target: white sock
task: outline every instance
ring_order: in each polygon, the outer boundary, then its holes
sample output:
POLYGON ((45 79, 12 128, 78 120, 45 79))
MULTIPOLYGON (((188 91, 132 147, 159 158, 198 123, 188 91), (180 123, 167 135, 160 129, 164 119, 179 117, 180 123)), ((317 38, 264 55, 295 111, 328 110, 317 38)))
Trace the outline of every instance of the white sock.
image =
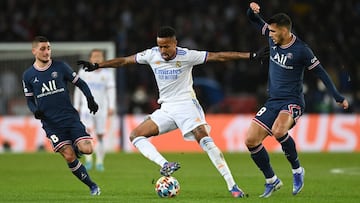
POLYGON ((269 184, 274 183, 276 181, 277 177, 275 174, 272 178, 265 179, 266 183, 269 184))
POLYGON ((234 185, 236 184, 231 173, 222 153, 217 146, 216 146, 211 137, 206 136, 200 140, 200 145, 203 150, 207 153, 214 166, 216 167, 219 172, 223 177, 227 184, 228 189, 231 190, 234 185))
POLYGON ((132 143, 145 157, 159 165, 161 167, 168 161, 160 154, 152 143, 150 143, 146 137, 140 136, 141 137, 136 137, 132 142, 132 143))
POLYGON ((92 163, 93 160, 92 155, 93 154, 84 154, 86 164, 87 163, 92 163))
POLYGON ((96 151, 95 150, 96 156, 96 164, 103 164, 105 155, 104 143, 102 139, 101 141, 99 140, 95 149, 96 151))
POLYGON ((294 174, 297 173, 298 174, 302 172, 304 170, 302 169, 304 168, 300 167, 296 169, 292 169, 292 173, 294 174))

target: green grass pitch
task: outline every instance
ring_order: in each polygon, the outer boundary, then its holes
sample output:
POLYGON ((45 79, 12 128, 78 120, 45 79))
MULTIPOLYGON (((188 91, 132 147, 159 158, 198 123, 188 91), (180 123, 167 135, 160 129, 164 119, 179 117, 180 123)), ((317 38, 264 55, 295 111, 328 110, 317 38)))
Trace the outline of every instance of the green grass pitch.
POLYGON ((79 181, 72 175, 64 161, 59 154, 42 152, 30 154, 12 154, 8 153, 0 154, 0 202, 34 202, 38 203, 43 202, 66 202, 87 203, 96 202, 145 203, 158 202, 162 203, 169 202, 180 202, 185 203, 200 202, 209 203, 244 202, 291 203, 295 202, 304 203, 312 202, 317 203, 342 202, 350 203, 360 201, 360 153, 300 153, 301 164, 306 168, 305 186, 302 192, 296 196, 291 195, 292 185, 292 178, 289 164, 283 154, 279 153, 270 154, 272 165, 279 178, 283 181, 284 185, 279 191, 274 192, 270 198, 262 199, 257 196, 263 192, 264 186, 264 180, 262 175, 250 158, 249 153, 224 153, 225 157, 237 183, 250 196, 245 199, 234 199, 227 190, 225 182, 213 166, 205 153, 165 153, 164 156, 170 161, 179 161, 182 168, 173 175, 179 180, 181 187, 180 193, 177 197, 170 199, 160 199, 154 191, 154 183, 159 177, 159 167, 145 158, 140 154, 136 153, 132 154, 118 153, 107 154, 104 173, 93 170, 88 171, 92 178, 101 188, 102 192, 100 196, 90 196, 88 188, 79 181))

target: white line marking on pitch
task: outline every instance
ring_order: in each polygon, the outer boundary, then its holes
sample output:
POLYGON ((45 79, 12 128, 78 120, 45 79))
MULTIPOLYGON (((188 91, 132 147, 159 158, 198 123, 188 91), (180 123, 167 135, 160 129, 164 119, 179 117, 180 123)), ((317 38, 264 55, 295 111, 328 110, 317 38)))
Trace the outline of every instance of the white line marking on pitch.
POLYGON ((352 168, 334 168, 330 170, 330 173, 336 174, 340 174, 355 175, 360 175, 360 167, 354 167, 352 168))

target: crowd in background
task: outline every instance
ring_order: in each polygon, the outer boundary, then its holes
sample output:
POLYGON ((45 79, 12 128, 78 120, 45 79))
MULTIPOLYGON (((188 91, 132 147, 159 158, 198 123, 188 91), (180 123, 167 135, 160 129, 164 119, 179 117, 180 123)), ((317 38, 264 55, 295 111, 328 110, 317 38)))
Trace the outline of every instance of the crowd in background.
MULTIPOLYGON (((155 0, 151 1, 143 0, 54 0, 50 1, 40 0, 5 0, 0 2, 0 38, 2 42, 30 42, 35 35, 44 35, 52 41, 112 41, 116 43, 118 56, 130 55, 156 45, 156 37, 157 29, 162 25, 171 25, 177 30, 178 45, 192 49, 214 51, 253 51, 267 45, 267 39, 259 34, 251 25, 247 19, 246 12, 250 1, 228 0, 191 0, 177 1, 155 0)), ((310 46, 332 78, 339 90, 349 99, 351 107, 348 112, 360 112, 360 90, 355 88, 360 86, 360 62, 358 52, 356 48, 360 47, 360 1, 354 0, 315 0, 267 0, 258 2, 261 7, 261 15, 266 19, 278 12, 285 12, 293 19, 293 32, 310 46)), ((227 98, 256 98, 256 104, 261 104, 266 97, 267 73, 266 61, 260 62, 242 61, 223 63, 210 63, 194 68, 194 82, 198 97, 207 112, 218 113, 227 113, 233 111, 222 103, 227 98)), ((127 68, 117 73, 118 86, 120 99, 124 99, 124 113, 150 113, 156 106, 157 91, 151 69, 146 66, 138 65, 137 68, 127 68)), ((304 88, 307 102, 306 113, 329 113, 342 111, 334 106, 334 101, 321 84, 307 71, 305 75, 304 88)), ((18 82, 21 86, 21 75, 18 82)), ((252 107, 247 107, 253 111, 252 107)))

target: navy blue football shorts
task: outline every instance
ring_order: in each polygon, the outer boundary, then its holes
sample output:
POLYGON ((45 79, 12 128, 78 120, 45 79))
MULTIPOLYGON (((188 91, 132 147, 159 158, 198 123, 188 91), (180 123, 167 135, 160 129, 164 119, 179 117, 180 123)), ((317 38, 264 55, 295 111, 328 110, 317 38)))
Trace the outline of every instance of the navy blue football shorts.
POLYGON ((76 145, 79 141, 87 139, 92 139, 92 138, 86 131, 86 129, 84 125, 79 121, 80 122, 76 122, 70 123, 67 127, 57 128, 44 128, 46 132, 47 138, 51 141, 53 148, 55 152, 58 152, 60 148, 61 148, 65 145, 76 145))
POLYGON ((300 105, 296 102, 292 100, 267 100, 263 107, 261 107, 259 111, 256 114, 255 118, 253 118, 253 121, 264 128, 269 134, 269 135, 273 135, 271 130, 273 124, 280 112, 282 113, 286 113, 290 114, 293 118, 295 122, 294 121, 294 126, 299 117, 303 114, 304 108, 304 107, 300 105))

